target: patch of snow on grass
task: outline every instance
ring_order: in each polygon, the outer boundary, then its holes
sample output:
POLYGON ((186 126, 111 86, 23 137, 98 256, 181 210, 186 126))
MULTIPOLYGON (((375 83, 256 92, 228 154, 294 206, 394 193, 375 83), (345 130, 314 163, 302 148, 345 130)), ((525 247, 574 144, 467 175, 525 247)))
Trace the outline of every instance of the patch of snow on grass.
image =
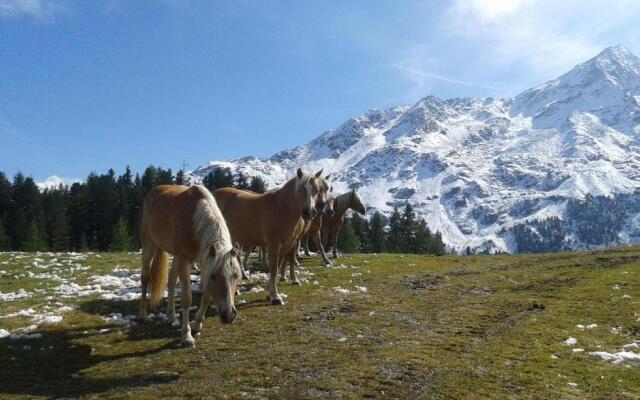
POLYGON ((5 293, 0 292, 0 301, 12 301, 31 297, 31 294, 27 292, 23 289, 19 289, 17 292, 13 292, 5 293))
POLYGON ((563 342, 565 346, 572 346, 576 344, 577 343, 577 339, 572 337, 567 338, 569 339, 564 340, 564 342, 563 342))
POLYGON ((621 351, 614 353, 610 353, 602 351, 597 352, 590 352, 589 354, 593 356, 601 358, 603 360, 612 362, 614 364, 618 364, 627 361, 640 361, 640 354, 638 353, 627 351, 621 351))
POLYGON ((346 295, 350 294, 350 290, 346 289, 347 288, 343 288, 339 286, 338 287, 334 287, 333 290, 337 293, 342 295, 346 295))

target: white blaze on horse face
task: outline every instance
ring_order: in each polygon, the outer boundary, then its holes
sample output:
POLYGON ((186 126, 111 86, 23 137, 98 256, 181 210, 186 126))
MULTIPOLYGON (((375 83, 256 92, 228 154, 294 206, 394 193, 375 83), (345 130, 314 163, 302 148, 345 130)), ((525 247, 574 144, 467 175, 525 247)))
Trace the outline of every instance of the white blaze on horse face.
POLYGON ((237 287, 237 281, 240 277, 241 271, 238 258, 234 255, 226 254, 224 261, 227 265, 224 265, 212 275, 212 277, 209 288, 212 298, 218 309, 218 312, 222 322, 231 323, 235 318, 236 313, 235 306, 235 295, 237 287))
POLYGON ((317 184, 316 178, 311 175, 306 175, 301 178, 298 178, 296 195, 298 199, 300 210, 305 218, 312 218, 315 214, 315 208, 318 195, 317 184))

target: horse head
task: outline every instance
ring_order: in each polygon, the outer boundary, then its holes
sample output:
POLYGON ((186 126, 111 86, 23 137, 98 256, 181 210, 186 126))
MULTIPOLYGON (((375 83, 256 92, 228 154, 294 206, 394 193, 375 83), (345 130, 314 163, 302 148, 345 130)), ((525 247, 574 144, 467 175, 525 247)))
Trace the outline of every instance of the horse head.
POLYGON ((320 192, 319 190, 318 198, 316 204, 316 211, 320 214, 326 214, 330 217, 334 216, 334 211, 333 206, 334 202, 333 195, 333 188, 329 181, 330 174, 323 177, 321 176, 322 170, 315 175, 319 180, 320 192))
POLYGON ((318 214, 317 205, 318 197, 321 190, 321 182, 318 174, 322 174, 322 170, 317 174, 305 173, 299 168, 297 171, 295 189, 296 187, 296 196, 302 217, 306 221, 313 219, 318 214))
MULTIPOLYGON (((234 247, 232 249, 215 258, 216 260, 209 282, 208 289, 217 307, 218 313, 220 318, 223 323, 229 324, 233 322, 236 316, 237 312, 235 305, 235 296, 237 289, 237 282, 241 274, 241 265, 240 252, 238 248, 234 247)), ((211 252, 215 253, 213 247, 211 252)))
POLYGON ((349 207, 361 214, 363 215, 367 212, 363 204, 362 200, 358 194, 355 190, 356 189, 352 189, 350 197, 350 200, 349 207))

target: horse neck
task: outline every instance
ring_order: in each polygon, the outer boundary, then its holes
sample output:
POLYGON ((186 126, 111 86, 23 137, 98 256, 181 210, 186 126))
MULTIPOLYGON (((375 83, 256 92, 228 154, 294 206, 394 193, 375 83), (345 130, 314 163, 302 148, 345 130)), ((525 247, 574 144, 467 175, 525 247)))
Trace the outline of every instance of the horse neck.
POLYGON ((336 197, 335 202, 334 219, 339 219, 343 217, 346 213, 349 207, 350 207, 350 203, 349 199, 350 193, 346 193, 336 197))
POLYGON ((297 202, 296 193, 296 177, 287 182, 284 186, 276 191, 276 197, 278 205, 283 209, 287 210, 289 215, 294 219, 298 220, 301 216, 301 212, 297 202))

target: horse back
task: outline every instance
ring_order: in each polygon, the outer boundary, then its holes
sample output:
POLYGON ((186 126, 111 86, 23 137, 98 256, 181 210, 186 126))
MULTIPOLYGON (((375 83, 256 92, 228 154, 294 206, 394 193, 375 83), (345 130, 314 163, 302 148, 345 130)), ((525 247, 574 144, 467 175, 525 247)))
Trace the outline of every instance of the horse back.
POLYGON ((143 247, 146 241, 151 241, 156 247, 175 255, 180 255, 191 261, 196 261, 199 251, 199 242, 196 237, 194 226, 194 215, 198 202, 205 197, 200 188, 177 185, 160 185, 153 188, 145 198, 143 206, 143 218, 142 229, 143 247))
POLYGON ((222 188, 212 192, 227 223, 233 241, 244 245, 265 246, 274 241, 283 243, 290 240, 294 226, 297 226, 297 219, 289 221, 291 219, 279 208, 276 197, 277 190, 271 191, 261 194, 254 193, 232 188, 222 188))

